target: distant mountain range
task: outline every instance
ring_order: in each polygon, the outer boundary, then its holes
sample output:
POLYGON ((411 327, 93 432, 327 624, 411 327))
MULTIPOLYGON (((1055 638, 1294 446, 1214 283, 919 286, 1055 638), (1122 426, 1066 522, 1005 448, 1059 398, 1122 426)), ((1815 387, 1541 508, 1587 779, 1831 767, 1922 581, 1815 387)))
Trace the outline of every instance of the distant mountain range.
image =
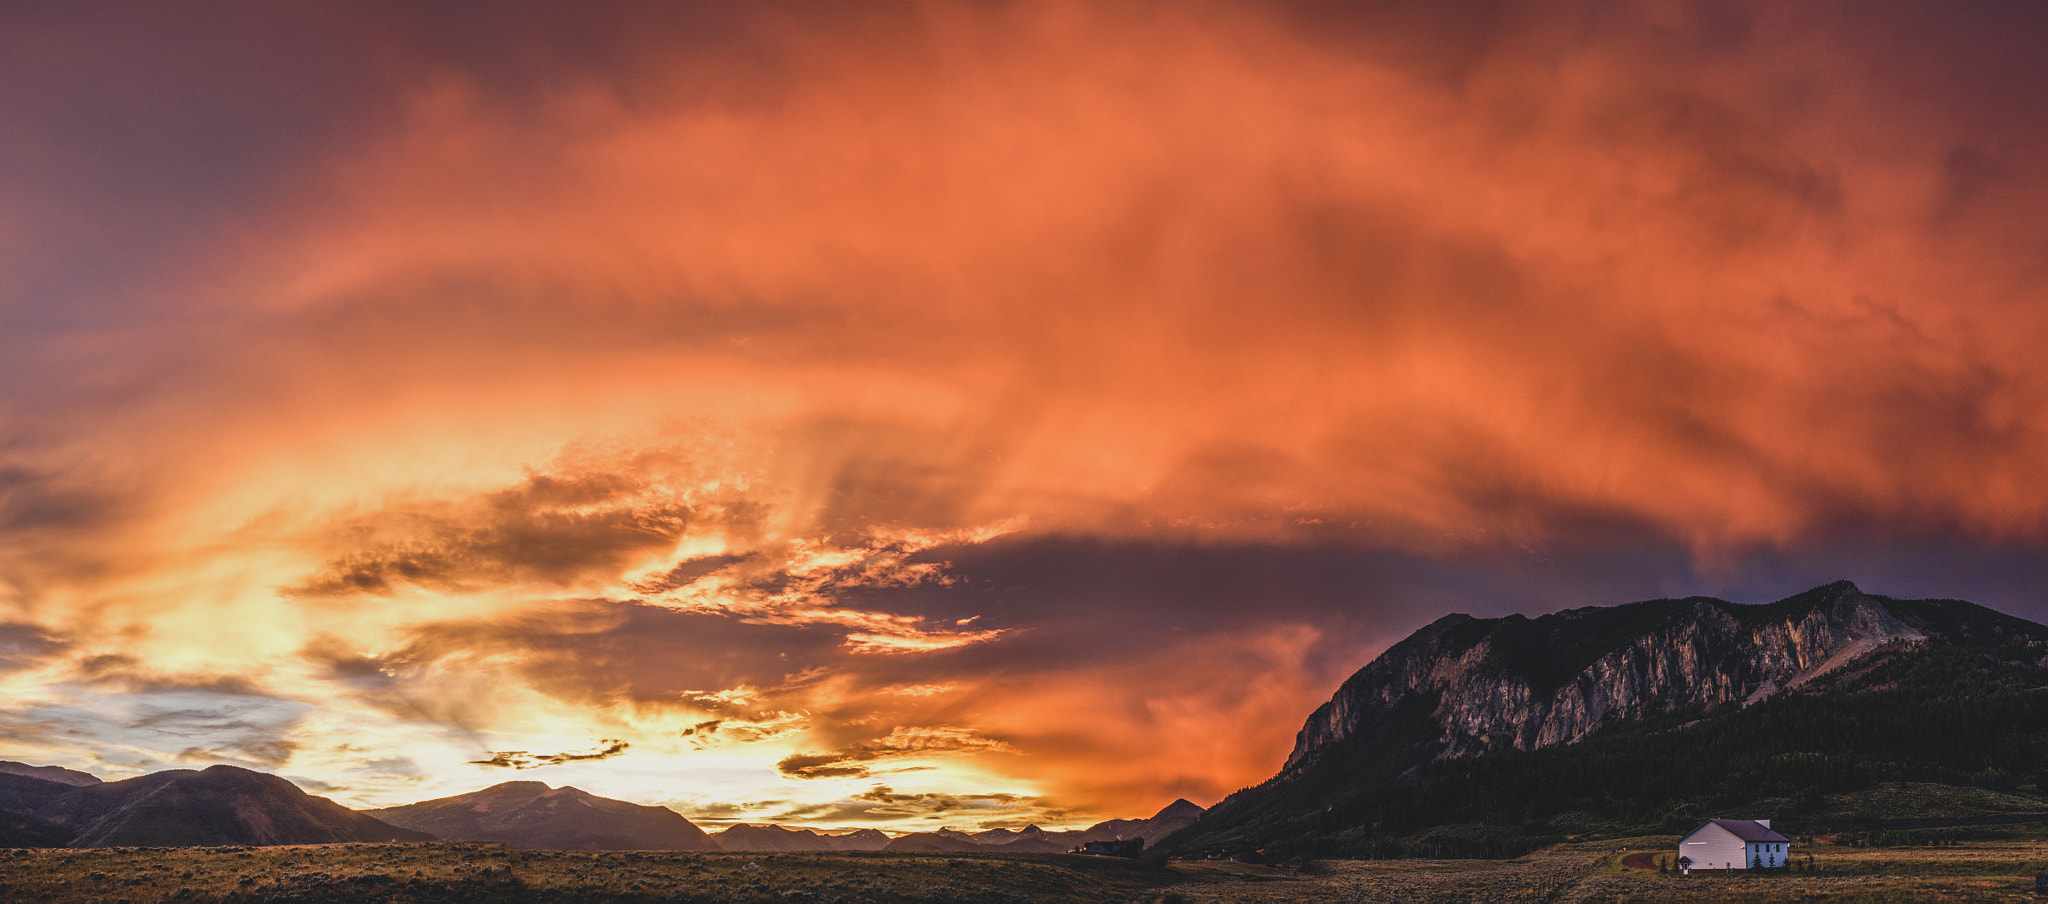
POLYGON ((875 851, 884 849, 890 842, 889 836, 875 829, 863 829, 848 833, 830 834, 804 828, 792 828, 769 824, 736 824, 712 836, 720 849, 732 851, 792 852, 875 851))
POLYGON ((1059 853, 1075 850, 1088 842, 1139 839, 1154 843, 1194 824, 1204 813, 1204 809, 1184 799, 1178 799, 1150 818, 1139 820, 1112 820, 1099 823, 1084 830, 1051 832, 1032 825, 1020 830, 999 828, 971 834, 948 829, 927 833, 912 833, 892 839, 883 850, 895 852, 956 852, 1059 853))
POLYGON ((2012 794, 2043 794, 2048 737, 2048 627, 1956 600, 1899 600, 1865 594, 1840 581, 1764 606, 1697 597, 1565 610, 1536 618, 1445 616, 1396 644, 1355 674, 1307 719, 1278 775, 1230 796, 1168 843, 1180 850, 1347 856, 1515 854, 1558 834, 1603 828, 1686 831, 1704 816, 1740 812, 1798 822, 1826 811, 1824 797, 1897 781, 1969 785, 2012 794))
POLYGON ((445 840, 494 842, 534 850, 936 851, 1063 853, 1087 841, 1149 834, 1160 838, 1198 818, 1202 808, 1180 799, 1149 820, 1113 820, 1079 832, 997 829, 971 834, 949 830, 894 838, 872 828, 836 833, 771 825, 735 825, 712 837, 673 810, 604 798, 570 787, 553 788, 536 781, 505 782, 475 792, 395 807, 357 811, 306 793, 284 778, 223 765, 200 770, 172 770, 114 782, 66 769, 0 762, 0 847, 62 847, 263 845, 445 840))
POLYGON ((365 811, 377 819, 446 840, 489 841, 527 849, 566 850, 719 850, 718 843, 681 815, 665 807, 640 805, 596 796, 571 787, 554 788, 537 781, 504 782, 475 792, 402 806, 365 811))

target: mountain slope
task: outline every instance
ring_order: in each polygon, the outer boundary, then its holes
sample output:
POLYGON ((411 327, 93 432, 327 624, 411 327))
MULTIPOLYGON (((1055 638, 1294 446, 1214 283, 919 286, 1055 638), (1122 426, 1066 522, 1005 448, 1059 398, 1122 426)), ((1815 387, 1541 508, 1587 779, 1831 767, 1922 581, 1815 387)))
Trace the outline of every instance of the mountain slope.
POLYGON ((62 847, 74 833, 69 829, 35 815, 36 810, 80 786, 18 772, 0 772, 0 848, 62 847))
POLYGON ((1155 845, 1177 832, 1190 826, 1205 814, 1203 808, 1183 798, 1174 801, 1147 819, 1129 820, 1109 820, 1092 826, 1080 833, 1078 841, 1106 841, 1143 838, 1148 844, 1155 845))
POLYGON ((1141 822, 1128 837, 1143 837, 1150 843, 1156 844, 1177 832, 1190 827, 1204 816, 1206 811, 1201 807, 1183 798, 1176 800, 1151 817, 1141 822))
POLYGON ((687 819, 665 807, 645 806, 592 795, 571 787, 553 789, 538 781, 514 781, 451 797, 366 812, 381 820, 449 840, 489 841, 532 850, 719 850, 719 844, 687 819))
POLYGON ((170 770, 123 781, 86 785, 59 796, 38 807, 35 815, 73 833, 68 847, 265 845, 432 840, 429 836, 387 824, 323 798, 307 795, 286 779, 219 764, 203 770, 170 770))
POLYGON ((96 776, 86 773, 55 766, 35 766, 13 761, 0 761, 0 775, 15 775, 41 779, 75 787, 99 784, 102 780, 96 776))
MULTIPOLYGON (((1593 814, 1645 827, 1689 819, 1682 807, 1796 798, 1885 779, 2010 784, 2048 755, 2048 694, 2031 692, 2048 681, 2048 628, 1956 600, 1887 600, 1841 581, 1762 607, 1698 598, 1571 610, 1533 619, 1448 616, 1416 632, 1362 669, 1308 719, 1278 776, 1229 797, 1172 844, 1200 848, 1261 846, 1369 853, 1399 852, 1396 840, 1458 822, 1505 826, 1524 841, 1559 813, 1593 814), (1979 718, 1947 734, 1970 738, 1970 750, 1927 738, 1928 725, 1949 725, 1959 711, 1979 718)), ((1432 842, 1431 851, 1511 853, 1519 841, 1481 832, 1479 840, 1432 842)))
POLYGON ((0 811, 30 814, 58 798, 77 790, 80 786, 26 775, 0 773, 0 811))

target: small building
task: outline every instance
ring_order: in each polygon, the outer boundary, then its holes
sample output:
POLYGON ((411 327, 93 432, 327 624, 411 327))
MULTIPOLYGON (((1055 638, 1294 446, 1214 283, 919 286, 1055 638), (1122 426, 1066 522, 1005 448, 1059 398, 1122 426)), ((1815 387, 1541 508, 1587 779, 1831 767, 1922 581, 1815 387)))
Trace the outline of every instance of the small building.
POLYGON ((1137 857, 1143 852, 1144 842, 1142 838, 1100 841, 1087 841, 1076 853, 1104 856, 1137 857))
POLYGON ((1769 820, 1711 819, 1680 840, 1677 862, 1682 871, 1705 870, 1741 870, 1759 866, 1765 868, 1784 867, 1788 862, 1789 839, 1771 829, 1769 820))

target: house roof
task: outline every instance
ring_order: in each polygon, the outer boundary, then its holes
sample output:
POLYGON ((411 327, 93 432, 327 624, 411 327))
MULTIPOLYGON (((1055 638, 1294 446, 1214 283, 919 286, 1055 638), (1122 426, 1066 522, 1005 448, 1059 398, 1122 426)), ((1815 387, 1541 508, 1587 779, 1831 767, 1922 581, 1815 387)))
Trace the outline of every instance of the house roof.
POLYGON ((1712 819, 1691 834, 1695 834, 1710 825, 1720 827, 1746 842, 1785 842, 1789 843, 1789 839, 1766 826, 1753 820, 1725 819, 1712 819))

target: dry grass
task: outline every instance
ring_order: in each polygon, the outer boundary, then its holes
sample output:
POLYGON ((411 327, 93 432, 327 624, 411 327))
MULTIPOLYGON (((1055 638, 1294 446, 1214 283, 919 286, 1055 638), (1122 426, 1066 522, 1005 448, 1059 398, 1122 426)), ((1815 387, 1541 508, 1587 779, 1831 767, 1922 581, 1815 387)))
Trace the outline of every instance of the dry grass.
POLYGON ((1980 819, 2007 816, 2039 815, 2042 811, 2042 802, 2038 799, 1979 788, 1925 783, 1896 782, 1880 784, 1862 791, 1832 795, 1828 799, 1828 809, 1819 815, 1832 822, 1854 819, 1894 820, 1955 819, 1980 819))
POLYGON ((1299 876, 1286 868, 1229 863, 1178 862, 1157 870, 1123 860, 1055 855, 961 855, 522 852, 481 844, 373 844, 260 848, 0 851, 0 901, 115 902, 514 902, 912 902, 1264 904, 1268 902, 1663 901, 1845 902, 2033 900, 2033 875, 2048 872, 2048 841, 1995 841, 1923 848, 1795 847, 1798 863, 1810 852, 1818 869, 1773 875, 1677 876, 1621 866, 1629 851, 1667 852, 1671 839, 1661 837, 1560 845, 1514 861, 1329 861, 1299 876))
POLYGON ((0 900, 48 902, 345 902, 766 902, 904 902, 987 902, 1152 901, 1154 888, 1172 880, 1172 875, 1124 860, 1053 855, 941 855, 649 852, 522 852, 485 844, 433 843, 233 848, 0 851, 0 900))

